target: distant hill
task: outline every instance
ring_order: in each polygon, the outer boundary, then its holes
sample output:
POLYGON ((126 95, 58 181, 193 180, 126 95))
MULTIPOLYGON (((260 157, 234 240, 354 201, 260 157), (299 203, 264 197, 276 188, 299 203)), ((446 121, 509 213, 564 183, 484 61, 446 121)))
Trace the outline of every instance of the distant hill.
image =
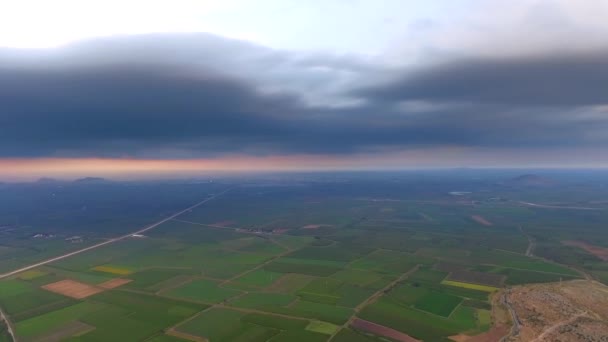
POLYGON ((54 183, 59 181, 53 178, 46 177, 42 177, 35 182, 40 183, 54 183))
POLYGON ((81 178, 74 181, 74 182, 79 183, 97 183, 108 182, 108 180, 104 178, 98 177, 84 177, 86 178, 81 178))
POLYGON ((511 179, 507 182, 509 185, 530 186, 545 186, 554 185, 555 181, 549 178, 541 176, 534 174, 524 174, 511 179))

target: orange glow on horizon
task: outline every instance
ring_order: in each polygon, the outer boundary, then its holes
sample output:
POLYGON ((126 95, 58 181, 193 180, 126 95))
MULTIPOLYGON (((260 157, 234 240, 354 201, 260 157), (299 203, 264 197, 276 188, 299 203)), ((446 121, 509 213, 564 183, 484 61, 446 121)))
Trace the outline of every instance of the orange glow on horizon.
POLYGON ((211 159, 159 159, 85 158, 45 158, 25 159, 21 158, 5 159, 0 159, 0 176, 16 179, 33 179, 45 177, 65 178, 87 176, 130 176, 134 175, 153 176, 191 174, 215 172, 255 172, 288 171, 337 170, 355 168, 367 168, 371 165, 379 165, 372 160, 377 158, 384 159, 380 156, 367 155, 363 158, 356 156, 296 155, 292 156, 267 156, 263 157, 241 156, 234 156, 211 159))
POLYGON ((204 175, 211 173, 232 173, 290 171, 386 170, 393 170, 417 168, 490 167, 598 167, 607 168, 608 163, 589 163, 589 157, 593 156, 595 160, 608 160, 608 150, 585 150, 584 154, 580 149, 547 151, 529 149, 525 155, 518 149, 499 149, 467 148, 455 146, 388 151, 371 152, 343 155, 282 155, 264 156, 230 155, 216 158, 196 159, 150 159, 104 158, 0 158, 0 181, 13 180, 32 180, 43 177, 66 179, 93 176, 116 178, 142 178, 204 175), (564 154, 570 156, 570 164, 554 162, 563 159, 564 154))

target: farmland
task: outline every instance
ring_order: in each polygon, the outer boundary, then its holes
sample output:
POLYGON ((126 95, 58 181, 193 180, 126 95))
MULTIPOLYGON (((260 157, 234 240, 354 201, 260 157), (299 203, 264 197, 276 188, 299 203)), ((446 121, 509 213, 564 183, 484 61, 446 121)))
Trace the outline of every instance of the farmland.
MULTIPOLYGON (((159 210, 149 217, 126 222, 123 212, 114 224, 125 226, 122 235, 134 230, 143 221, 151 223, 225 189, 232 190, 139 236, 131 236, 87 252, 31 269, 0 281, 0 306, 9 315, 18 336, 28 341, 53 336, 58 340, 85 341, 204 341, 380 341, 382 337, 397 340, 447 341, 451 335, 477 335, 489 331, 496 319, 492 315, 493 298, 505 288, 533 283, 548 283, 590 277, 607 281, 608 269, 604 261, 580 246, 608 246, 608 238, 600 228, 608 214, 601 211, 571 212, 520 205, 521 200, 553 202, 564 195, 557 189, 515 189, 488 182, 474 182, 456 177, 422 183, 413 176, 396 176, 393 182, 350 175, 342 181, 319 179, 298 181, 226 180, 207 185, 163 187, 170 197, 182 199, 155 208, 159 210), (591 222, 582 228, 590 242, 572 244, 563 241, 580 241, 580 235, 568 229, 585 219, 591 222), (466 195, 450 195, 456 188, 469 190, 466 195), (194 200, 194 188, 200 196, 194 200), (529 253, 531 238, 535 243, 529 253)), ((0 248, 0 263, 8 268, 38 261, 39 256, 73 249, 58 247, 58 241, 50 239, 45 252, 28 253, 23 238, 0 248)), ((70 233, 83 235, 89 242, 105 239, 120 229, 109 222, 108 235, 87 233, 91 226, 70 233)), ((577 188, 569 190, 578 201, 598 195, 577 188)), ((35 240, 32 248, 40 248, 44 241, 35 240)), ((136 211, 140 216, 153 210, 147 208, 136 211)), ((35 219, 25 229, 36 229, 35 219)))

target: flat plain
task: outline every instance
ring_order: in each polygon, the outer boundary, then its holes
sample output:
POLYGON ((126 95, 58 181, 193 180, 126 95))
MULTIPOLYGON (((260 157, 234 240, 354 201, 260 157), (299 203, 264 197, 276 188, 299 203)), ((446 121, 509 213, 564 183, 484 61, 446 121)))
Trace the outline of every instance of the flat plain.
MULTIPOLYGON (((206 186, 177 184, 163 188, 168 194, 181 199, 168 205, 138 210, 134 223, 126 224, 127 215, 121 214, 122 234, 137 230, 139 222, 151 223, 226 189, 232 190, 149 231, 90 251, 26 271, 0 281, 0 306, 6 312, 18 336, 26 341, 50 338, 73 341, 364 341, 399 340, 447 341, 458 335, 461 341, 489 332, 497 322, 493 309, 497 297, 512 286, 590 278, 608 283, 608 265, 591 252, 608 247, 608 235, 600 228, 608 219, 608 210, 584 211, 525 206, 520 201, 554 203, 567 192, 571 201, 593 200, 598 194, 581 185, 562 188, 516 188, 499 185, 494 181, 475 182, 459 177, 422 182, 410 174, 387 179, 337 174, 338 178, 291 181, 252 181, 236 184, 233 180, 206 186), (188 189, 188 196, 171 194, 188 189), (466 195, 450 193, 466 190, 466 195), (587 248, 592 241, 595 249, 587 248)), ((118 234, 119 229, 109 220, 110 229, 100 232, 90 225, 83 231, 52 230, 54 236, 80 234, 86 241, 78 246, 59 247, 58 238, 31 239, 33 246, 47 246, 54 253, 63 253, 118 234)), ((33 263, 51 254, 23 252, 28 244, 16 238, 0 248, 0 263, 6 266, 33 263)), ((1 232, 9 238, 21 228, 11 224, 12 230, 1 232)), ((22 229, 37 232, 35 221, 22 229)))

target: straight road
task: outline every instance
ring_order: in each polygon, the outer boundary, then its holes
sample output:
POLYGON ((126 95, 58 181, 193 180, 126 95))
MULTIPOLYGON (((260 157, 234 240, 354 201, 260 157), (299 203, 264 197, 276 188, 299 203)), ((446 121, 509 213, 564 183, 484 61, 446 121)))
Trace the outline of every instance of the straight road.
POLYGON ((570 206, 560 206, 548 205, 533 203, 529 202, 519 201, 520 204, 522 204, 534 207, 544 208, 561 209, 582 210, 606 210, 603 208, 586 207, 570 206))
POLYGON ((72 256, 104 246, 113 243, 126 239, 136 234, 142 234, 157 227, 162 224, 175 218, 195 208, 220 196, 233 189, 231 188, 207 198, 204 200, 193 205, 162 220, 138 230, 122 236, 116 237, 100 243, 75 251, 71 252, 36 263, 10 272, 0 275, 0 279, 6 278, 25 271, 47 264, 64 259, 68 258, 72 256))

